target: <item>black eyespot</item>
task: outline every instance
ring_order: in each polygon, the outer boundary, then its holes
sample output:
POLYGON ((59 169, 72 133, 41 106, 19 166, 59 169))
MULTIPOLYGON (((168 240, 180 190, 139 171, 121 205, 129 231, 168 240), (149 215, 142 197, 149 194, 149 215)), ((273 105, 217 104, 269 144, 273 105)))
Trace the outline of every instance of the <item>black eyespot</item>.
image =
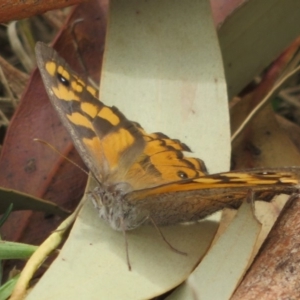
POLYGON ((185 172, 181 171, 178 171, 177 174, 181 179, 187 179, 188 177, 188 176, 185 172))
POLYGON ((57 78, 64 86, 69 87, 70 83, 66 78, 61 75, 62 74, 57 73, 57 78))

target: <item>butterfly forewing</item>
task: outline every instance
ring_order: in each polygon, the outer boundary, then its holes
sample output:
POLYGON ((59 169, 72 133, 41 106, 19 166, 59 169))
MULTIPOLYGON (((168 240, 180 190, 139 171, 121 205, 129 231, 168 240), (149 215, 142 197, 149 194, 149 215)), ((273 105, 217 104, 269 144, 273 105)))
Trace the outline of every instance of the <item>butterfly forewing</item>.
POLYGON ((159 133, 147 134, 139 124, 128 120, 117 108, 107 106, 97 99, 95 89, 84 82, 54 50, 41 43, 37 43, 36 49, 38 65, 48 94, 53 105, 57 110, 62 121, 70 133, 76 147, 87 166, 101 183, 106 182, 113 184, 120 182, 129 183, 133 191, 187 179, 196 178, 206 173, 205 165, 201 160, 184 156, 182 151, 191 151, 186 145, 177 140, 169 139, 166 135, 159 133))
POLYGON ((144 147, 144 141, 142 135, 117 109, 106 106, 95 97, 96 93, 95 89, 85 83, 77 74, 73 72, 65 61, 52 49, 39 42, 36 47, 37 61, 47 92, 52 103, 58 112, 61 119, 71 135, 75 145, 86 164, 99 181, 103 181, 117 173, 120 166, 124 169, 128 168, 133 164, 135 157, 141 153, 144 147))

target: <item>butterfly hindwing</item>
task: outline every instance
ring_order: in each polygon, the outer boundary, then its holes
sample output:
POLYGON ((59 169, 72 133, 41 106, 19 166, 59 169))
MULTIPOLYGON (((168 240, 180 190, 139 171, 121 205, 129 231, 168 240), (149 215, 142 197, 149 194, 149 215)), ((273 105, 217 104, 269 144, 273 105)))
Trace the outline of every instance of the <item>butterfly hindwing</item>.
POLYGON ((132 192, 126 196, 126 200, 138 207, 143 214, 148 214, 157 225, 167 225, 198 220, 226 207, 233 208, 237 208, 247 196, 250 190, 258 199, 268 201, 272 199, 274 195, 282 193, 289 194, 295 193, 299 185, 300 170, 296 167, 290 167, 288 168, 246 170, 227 172, 203 176, 195 179, 179 183, 168 184, 155 188, 132 192))

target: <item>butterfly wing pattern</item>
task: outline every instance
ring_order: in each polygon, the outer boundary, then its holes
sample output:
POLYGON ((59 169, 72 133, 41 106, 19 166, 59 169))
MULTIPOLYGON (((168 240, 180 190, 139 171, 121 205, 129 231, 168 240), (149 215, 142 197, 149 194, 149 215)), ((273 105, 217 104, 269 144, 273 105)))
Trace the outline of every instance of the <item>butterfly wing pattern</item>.
POLYGON ((101 216, 116 230, 128 230, 136 228, 146 220, 151 218, 157 225, 167 225, 182 222, 198 220, 225 207, 238 207, 246 196, 249 189, 260 193, 264 199, 268 199, 268 195, 282 192, 290 194, 296 191, 299 181, 299 171, 298 167, 264 170, 249 170, 208 175, 204 162, 199 159, 186 156, 183 152, 190 152, 189 148, 178 140, 172 139, 161 133, 147 134, 139 124, 128 120, 117 108, 107 106, 97 99, 97 91, 76 74, 62 58, 51 48, 40 42, 36 45, 37 62, 48 95, 62 122, 69 132, 80 155, 98 183, 98 187, 91 193, 91 197, 101 216))

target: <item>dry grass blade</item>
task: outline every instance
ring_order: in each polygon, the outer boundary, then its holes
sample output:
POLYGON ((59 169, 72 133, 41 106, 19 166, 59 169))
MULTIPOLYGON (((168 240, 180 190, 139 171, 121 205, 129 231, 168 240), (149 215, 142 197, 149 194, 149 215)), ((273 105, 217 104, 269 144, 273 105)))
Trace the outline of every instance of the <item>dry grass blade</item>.
POLYGON ((0 110, 0 124, 2 124, 6 126, 9 124, 9 121, 6 117, 4 113, 0 110))
POLYGON ((65 7, 77 4, 87 0, 69 0, 67 1, 63 0, 49 1, 45 0, 39 1, 20 1, 2 0, 1 3, 0 15, 0 19, 2 23, 7 22, 12 20, 21 19, 27 18, 47 11, 65 7))
POLYGON ((67 219, 63 221, 57 229, 44 241, 34 253, 28 261, 26 265, 22 271, 20 277, 10 298, 12 300, 22 299, 25 294, 30 281, 35 272, 45 260, 49 254, 53 252, 59 245, 62 242, 64 235, 69 228, 75 220, 82 206, 83 202, 81 202, 77 207, 75 211, 67 219))
POLYGON ((34 57, 33 52, 30 54, 26 41, 27 39, 24 34, 25 33, 21 33, 22 37, 22 42, 23 40, 25 44, 23 45, 20 38, 19 37, 20 32, 18 32, 17 23, 18 25, 17 21, 12 21, 8 26, 8 35, 11 46, 14 51, 23 65, 25 69, 29 72, 31 72, 35 66, 35 62, 33 58, 34 57))
POLYGON ((1 66, 0 67, 0 83, 1 81, 6 91, 9 96, 10 100, 11 98, 11 104, 12 102, 14 109, 17 105, 17 102, 9 86, 8 82, 1 66))

